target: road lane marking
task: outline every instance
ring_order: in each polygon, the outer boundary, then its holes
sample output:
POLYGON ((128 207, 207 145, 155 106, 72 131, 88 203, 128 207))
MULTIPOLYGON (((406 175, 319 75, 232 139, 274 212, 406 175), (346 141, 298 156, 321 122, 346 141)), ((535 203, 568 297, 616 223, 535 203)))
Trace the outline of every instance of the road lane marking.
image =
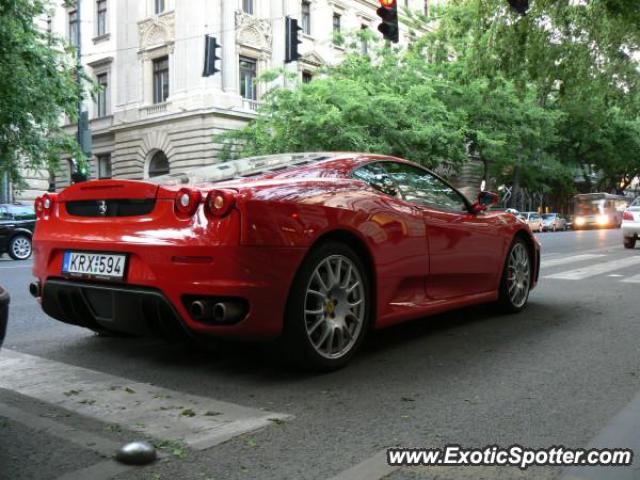
POLYGON ((622 283, 640 283, 640 274, 638 274, 621 280, 622 283))
POLYGON ((4 349, 0 358, 0 387, 93 418, 159 439, 181 441, 193 448, 202 450, 222 443, 238 435, 259 429, 272 424, 272 420, 288 420, 291 416, 259 410, 200 396, 192 395, 126 379, 108 374, 4 349))
POLYGON ((556 258, 548 260, 542 259, 541 264, 541 268, 546 268, 573 263, 576 263, 581 261, 604 257, 604 254, 582 254, 568 257, 556 258))
POLYGON ((384 450, 356 465, 346 470, 331 478, 330 480, 379 480, 389 475, 400 467, 394 466, 389 466, 387 462, 387 452, 384 450))
POLYGON ((597 264, 572 270, 544 276, 543 278, 549 279, 580 280, 617 270, 640 264, 640 256, 635 256, 633 257, 628 257, 597 264))

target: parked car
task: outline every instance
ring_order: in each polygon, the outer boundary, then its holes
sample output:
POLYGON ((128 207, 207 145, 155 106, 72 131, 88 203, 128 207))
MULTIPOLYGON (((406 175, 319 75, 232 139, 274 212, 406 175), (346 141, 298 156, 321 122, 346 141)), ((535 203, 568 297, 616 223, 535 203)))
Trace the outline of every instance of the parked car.
POLYGON ((640 197, 637 197, 623 213, 622 227, 623 239, 623 243, 625 248, 631 249, 635 248, 636 241, 640 235, 640 197))
POLYGON ((557 213, 542 214, 543 226, 544 230, 549 231, 563 231, 567 229, 567 223, 566 219, 557 213))
POLYGON ((26 260, 32 255, 32 237, 36 222, 36 214, 33 207, 24 205, 4 204, 0 204, 0 255, 7 253, 15 260, 26 260))
POLYGON ((544 229, 544 225, 543 220, 540 214, 536 212, 521 212, 520 216, 529 226, 532 231, 537 232, 542 232, 544 229))
POLYGON ((33 295, 40 298, 43 310, 53 318, 94 330, 141 335, 159 333, 169 337, 204 335, 255 340, 277 338, 288 358, 298 366, 322 370, 341 367, 355 354, 369 328, 381 328, 441 311, 482 303, 495 302, 508 312, 522 311, 539 276, 540 246, 526 225, 510 214, 485 211, 498 202, 498 195, 482 191, 474 205, 448 183, 422 166, 397 158, 366 154, 281 154, 238 160, 144 181, 102 180, 72 185, 58 195, 48 194, 36 201, 39 223, 35 235, 34 273, 38 280, 29 287, 33 295))
POLYGON ((9 307, 10 299, 9 293, 0 285, 0 348, 2 345, 5 337, 8 318, 9 307))

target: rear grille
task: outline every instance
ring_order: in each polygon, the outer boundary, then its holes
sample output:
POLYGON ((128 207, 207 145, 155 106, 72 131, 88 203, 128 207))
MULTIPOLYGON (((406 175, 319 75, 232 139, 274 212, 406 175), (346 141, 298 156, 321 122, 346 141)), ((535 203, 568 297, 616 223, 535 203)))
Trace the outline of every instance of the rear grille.
POLYGON ((66 203, 66 209, 68 214, 73 216, 88 217, 129 217, 145 215, 151 213, 155 206, 155 199, 142 199, 140 200, 120 199, 114 200, 71 201, 66 203))

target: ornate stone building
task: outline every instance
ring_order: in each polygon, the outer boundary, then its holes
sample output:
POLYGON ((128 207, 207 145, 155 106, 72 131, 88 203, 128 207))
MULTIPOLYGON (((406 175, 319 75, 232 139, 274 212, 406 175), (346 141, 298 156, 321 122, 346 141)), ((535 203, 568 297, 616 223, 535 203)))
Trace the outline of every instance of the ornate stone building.
MULTIPOLYGON (((380 19, 375 14, 379 1, 368 0, 81 0, 81 19, 75 2, 57 0, 46 26, 73 42, 81 25, 82 61, 87 74, 103 87, 83 106, 89 113, 93 144, 91 178, 113 177, 139 179, 215 162, 221 147, 213 142, 214 134, 241 127, 256 116, 256 108, 266 87, 255 79, 266 70, 285 67, 304 80, 309 80, 322 65, 339 62, 345 50, 335 43, 336 33, 343 34, 365 28, 376 29, 380 19), (297 18, 302 29, 299 61, 285 65, 285 16, 297 18), (220 73, 203 78, 206 34, 213 36, 222 47, 218 50, 220 73)), ((65 160, 53 179, 57 190, 70 183, 71 161, 65 160)), ((421 10, 430 8, 426 0, 399 0, 400 7, 421 10)))

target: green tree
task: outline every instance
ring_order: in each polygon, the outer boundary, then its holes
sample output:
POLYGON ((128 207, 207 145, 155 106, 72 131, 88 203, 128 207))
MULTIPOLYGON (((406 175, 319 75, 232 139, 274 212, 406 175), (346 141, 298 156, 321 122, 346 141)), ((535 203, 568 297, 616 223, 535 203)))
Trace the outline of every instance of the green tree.
POLYGON ((499 165, 507 165, 514 155, 546 148, 555 138, 553 132, 556 116, 538 106, 533 96, 527 96, 523 102, 516 96, 513 81, 478 78, 468 82, 462 81, 457 73, 459 66, 455 61, 439 64, 431 61, 417 42, 407 49, 382 46, 369 39, 376 48, 370 47, 368 54, 362 54, 355 45, 340 65, 326 69, 322 75, 307 84, 299 84, 293 88, 276 88, 267 95, 259 117, 242 130, 228 133, 218 138, 227 146, 226 155, 233 156, 320 150, 373 152, 404 157, 430 167, 435 167, 444 163, 454 168, 468 160, 470 154, 478 155, 499 165))
POLYGON ((78 154, 76 140, 61 129, 61 120, 65 114, 75 121, 77 103, 81 94, 76 78, 72 53, 61 39, 46 32, 37 24, 46 16, 49 7, 46 2, 38 0, 3 0, 0 4, 0 174, 7 173, 15 184, 20 186, 22 181, 21 168, 41 169, 54 169, 61 154, 65 153, 78 154))
POLYGON ((453 57, 460 66, 458 72, 462 82, 478 77, 503 78, 513 81, 520 99, 534 96, 539 106, 558 115, 557 144, 545 152, 533 152, 523 158, 513 157, 525 186, 533 187, 527 168, 534 173, 545 172, 545 176, 533 175, 552 185, 563 178, 572 183, 573 177, 569 172, 583 172, 587 186, 594 170, 604 176, 598 187, 611 189, 637 170, 628 150, 635 135, 638 118, 638 91, 640 76, 638 62, 633 57, 639 50, 640 31, 637 20, 640 10, 638 3, 613 0, 600 2, 542 0, 531 3, 531 8, 524 17, 513 11, 501 0, 451 0, 437 30, 427 40, 432 60, 449 66, 453 57), (546 153, 547 162, 542 170, 535 168, 542 153, 546 153), (557 177, 547 177, 547 172, 554 172, 557 177))

